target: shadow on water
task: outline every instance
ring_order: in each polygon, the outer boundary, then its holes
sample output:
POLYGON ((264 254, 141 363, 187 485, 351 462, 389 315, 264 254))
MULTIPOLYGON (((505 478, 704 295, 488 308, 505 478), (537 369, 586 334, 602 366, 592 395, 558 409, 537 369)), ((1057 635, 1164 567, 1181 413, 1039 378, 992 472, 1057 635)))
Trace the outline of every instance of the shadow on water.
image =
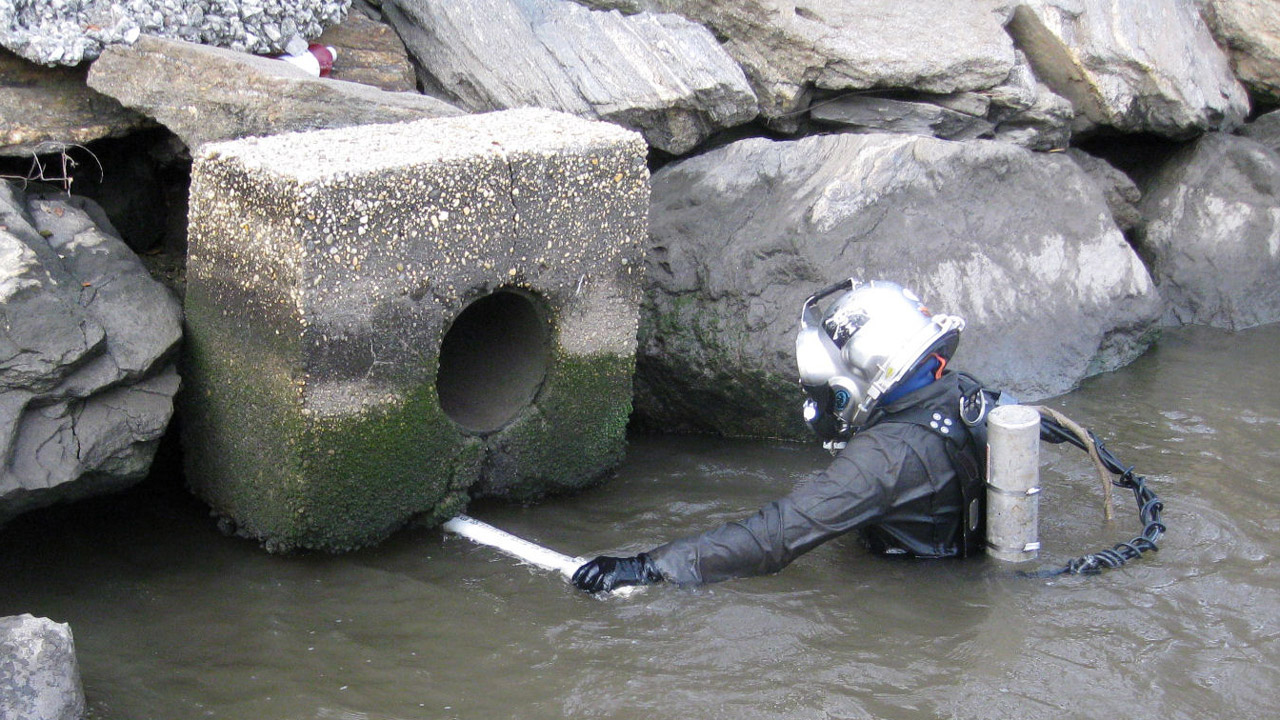
MULTIPOLYGON (((627 598, 596 599, 574 592, 558 578, 429 529, 406 529, 378 547, 347 555, 269 556, 248 542, 220 536, 203 508, 165 477, 118 496, 24 516, 0 533, 0 615, 28 612, 72 623, 93 718, 188 718, 384 720, 395 718, 1061 718, 1122 716, 1128 718, 1263 717, 1280 683, 1280 573, 1272 562, 1280 521, 1273 498, 1280 418, 1280 386, 1270 376, 1280 325, 1233 334, 1197 328, 1167 333, 1157 350, 1122 371, 1089 380, 1081 390, 1049 403, 1099 432, 1122 461, 1135 464, 1165 501, 1168 529, 1159 553, 1100 577, 1027 580, 994 561, 895 562, 870 556, 851 537, 822 546, 777 575, 688 590, 658 586, 627 598)), ((694 438, 635 437, 615 479, 595 489, 528 508, 485 503, 474 515, 565 553, 632 552, 752 511, 827 461, 822 451, 807 446, 694 438)), ((1129 538, 1139 530, 1132 496, 1117 492, 1115 521, 1102 520, 1100 488, 1083 453, 1045 447, 1042 514, 1043 566, 1129 538)))

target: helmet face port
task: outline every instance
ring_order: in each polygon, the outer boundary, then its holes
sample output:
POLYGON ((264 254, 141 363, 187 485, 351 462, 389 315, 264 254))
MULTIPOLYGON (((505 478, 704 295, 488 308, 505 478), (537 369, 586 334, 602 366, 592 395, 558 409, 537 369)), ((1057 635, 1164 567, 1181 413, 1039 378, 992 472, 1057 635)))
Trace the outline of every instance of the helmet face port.
POLYGON ((456 318, 444 336, 440 351, 436 387, 442 409, 451 420, 468 432, 483 434, 499 430, 513 420, 533 402, 545 378, 550 356, 550 332, 546 314, 534 296, 517 290, 501 289, 471 303, 456 318))

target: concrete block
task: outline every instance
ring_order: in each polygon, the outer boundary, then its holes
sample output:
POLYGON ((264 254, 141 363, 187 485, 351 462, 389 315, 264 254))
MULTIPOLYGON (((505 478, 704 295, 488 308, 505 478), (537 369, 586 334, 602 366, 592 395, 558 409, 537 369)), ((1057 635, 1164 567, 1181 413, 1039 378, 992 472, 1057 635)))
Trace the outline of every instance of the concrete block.
POLYGON ((195 158, 192 179, 186 308, 188 324, 183 432, 189 484, 235 531, 277 551, 301 548, 344 550, 376 542, 416 515, 440 521, 462 510, 470 494, 497 494, 523 498, 591 483, 622 458, 630 408, 648 200, 647 148, 640 136, 614 126, 541 110, 516 111, 282 135, 210 144, 195 158))

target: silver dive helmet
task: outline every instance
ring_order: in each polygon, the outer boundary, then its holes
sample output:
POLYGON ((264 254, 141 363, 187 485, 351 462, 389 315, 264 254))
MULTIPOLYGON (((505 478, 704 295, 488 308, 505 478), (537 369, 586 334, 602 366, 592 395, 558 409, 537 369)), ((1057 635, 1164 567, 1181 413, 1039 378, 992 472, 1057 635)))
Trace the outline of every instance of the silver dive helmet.
POLYGON ((916 295, 896 283, 885 281, 862 282, 851 278, 819 290, 804 302, 795 346, 800 383, 807 396, 803 406, 804 420, 832 453, 844 447, 850 437, 868 422, 881 399, 914 373, 934 353, 948 361, 955 350, 966 322, 956 315, 932 315, 916 295), (844 294, 819 315, 818 302, 843 290, 844 294))

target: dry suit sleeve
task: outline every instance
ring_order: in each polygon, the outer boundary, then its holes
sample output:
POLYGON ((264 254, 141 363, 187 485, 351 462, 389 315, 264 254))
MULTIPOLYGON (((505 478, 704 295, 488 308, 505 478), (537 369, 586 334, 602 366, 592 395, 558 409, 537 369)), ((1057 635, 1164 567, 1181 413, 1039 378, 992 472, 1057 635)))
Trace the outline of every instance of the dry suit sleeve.
POLYGON ((711 583, 731 578, 776 572, 807 551, 828 540, 883 517, 891 506, 894 480, 902 466, 905 454, 893 443, 880 438, 856 436, 826 470, 809 477, 786 496, 764 506, 753 516, 723 525, 699 535, 667 543, 648 552, 655 566, 667 581, 683 584, 711 583))

